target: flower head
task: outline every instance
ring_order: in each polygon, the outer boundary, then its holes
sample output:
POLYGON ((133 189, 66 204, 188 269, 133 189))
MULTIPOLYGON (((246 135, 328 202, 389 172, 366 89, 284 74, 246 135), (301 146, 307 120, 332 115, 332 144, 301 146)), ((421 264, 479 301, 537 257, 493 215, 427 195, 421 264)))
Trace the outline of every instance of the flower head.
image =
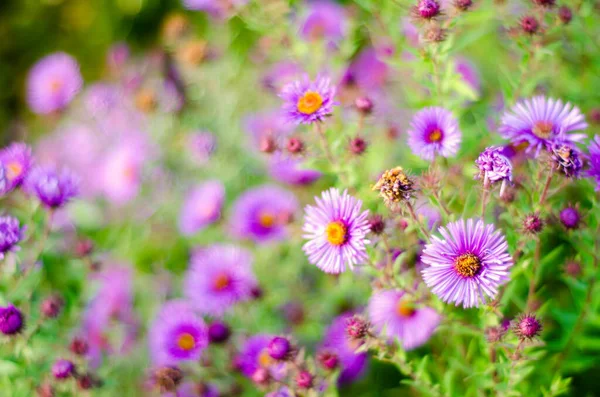
POLYGON ((231 229, 238 238, 248 238, 260 243, 282 240, 287 236, 287 225, 297 210, 298 203, 294 194, 288 190, 272 185, 264 185, 248 190, 240 195, 233 206, 230 223, 231 229))
POLYGON ((232 245, 224 245, 216 244, 200 250, 194 254, 185 278, 184 287, 185 295, 195 306, 196 310, 201 313, 216 316, 222 315, 236 303, 250 298, 252 289, 257 284, 251 268, 252 256, 250 252, 242 248, 232 245))
POLYGON ((11 304, 6 307, 0 307, 0 332, 5 335, 13 335, 21 332, 24 326, 24 320, 22 312, 17 308, 11 304))
POLYGON ((520 20, 520 25, 522 30, 526 33, 532 35, 538 32, 539 26, 540 26, 538 20, 533 16, 529 15, 527 16, 523 16, 520 20))
POLYGON ((419 0, 416 6, 413 8, 413 12, 416 17, 421 18, 427 20, 434 18, 439 15, 440 15, 441 11, 440 3, 435 0, 419 0))
POLYGON ((441 321, 441 316, 433 309, 426 307, 421 307, 409 296, 405 292, 392 290, 385 290, 373 294, 369 302, 368 310, 370 319, 375 328, 380 332, 385 331, 385 335, 391 338, 398 338, 402 343, 403 349, 408 350, 416 348, 427 342, 441 321))
POLYGON ((9 191, 21 185, 30 171, 33 161, 32 153, 30 147, 24 143, 15 142, 0 151, 0 162, 3 166, 4 170, 4 176, 6 183, 6 187, 1 191, 9 191))
POLYGON ((179 228, 182 234, 187 235, 192 235, 200 231, 210 224, 216 222, 220 217, 223 204, 225 197, 225 189, 222 183, 217 180, 209 180, 193 188, 188 194, 182 207, 179 219, 179 228))
POLYGON ((236 358, 236 364, 239 370, 247 377, 252 377, 256 370, 261 369, 269 370, 277 363, 269 354, 268 346, 273 337, 266 334, 259 334, 250 337, 245 342, 242 349, 236 358))
POLYGON ((3 258, 5 253, 18 250, 17 244, 23 239, 23 235, 26 227, 21 228, 20 225, 19 220, 11 216, 0 216, 0 259, 3 258))
POLYGON ((380 196, 383 198, 388 207, 392 207, 401 202, 410 200, 413 196, 415 183, 404 171, 402 167, 396 167, 392 169, 387 170, 382 174, 377 183, 373 186, 373 190, 379 191, 380 196))
POLYGON ((461 133, 459 129, 458 122, 451 112, 441 107, 428 107, 416 113, 412 119, 408 133, 408 145, 415 154, 424 159, 430 161, 434 159, 436 155, 444 157, 452 157, 458 152, 461 140, 461 133))
POLYGON ((229 327, 224 323, 220 321, 215 321, 209 325, 208 330, 208 335, 210 343, 223 343, 227 341, 231 335, 231 331, 229 327))
POLYGON ((542 149, 548 149, 555 143, 574 143, 579 142, 587 136, 583 134, 571 134, 570 132, 584 129, 588 127, 584 116, 578 108, 569 103, 565 104, 560 100, 539 96, 521 101, 503 115, 499 129, 500 134, 511 141, 514 145, 527 144, 527 152, 534 152, 536 157, 542 149))
POLYGON ((172 365, 186 360, 197 361, 208 344, 208 335, 207 328, 203 320, 195 314, 191 307, 188 303, 181 301, 171 301, 164 304, 152 324, 149 334, 149 340, 151 355, 154 363, 158 365, 172 365))
POLYGON ((39 114, 48 114, 66 107, 73 99, 81 89, 83 82, 77 61, 66 53, 59 52, 47 56, 38 61, 32 68, 29 73, 27 80, 27 101, 32 111, 39 114))
POLYGON ((334 100, 336 89, 331 86, 331 82, 329 78, 319 77, 314 81, 310 81, 308 77, 304 76, 302 80, 295 81, 284 86, 281 92, 280 96, 284 101, 283 110, 288 121, 298 124, 307 124, 321 121, 333 113, 333 106, 337 104, 334 100))
POLYGON ((560 211, 559 217, 561 222, 565 228, 570 229, 576 229, 580 226, 581 216, 577 208, 572 206, 568 206, 560 211))
POLYGON ((311 2, 309 5, 310 9, 306 18, 303 22, 300 31, 302 37, 310 40, 325 39, 334 44, 343 38, 347 27, 346 16, 344 8, 340 5, 334 2, 328 1, 311 2))
POLYGON ((25 183, 26 190, 37 197, 47 208, 61 208, 79 194, 79 179, 68 169, 63 169, 59 172, 52 168, 48 167, 37 167, 30 172, 25 183))
POLYGON ((479 171, 479 173, 474 177, 477 179, 481 179, 490 183, 494 183, 500 181, 512 181, 512 165, 509 159, 503 155, 503 148, 493 146, 485 149, 479 156, 475 163, 479 171))
POLYGON ((321 198, 315 197, 316 206, 306 206, 303 230, 305 232, 304 237, 309 240, 302 248, 307 255, 310 262, 328 273, 342 273, 348 266, 351 270, 355 264, 359 264, 367 259, 365 244, 370 244, 366 237, 370 229, 368 218, 368 211, 361 211, 362 202, 351 196, 345 191, 340 194, 339 190, 333 188, 322 193, 321 198))
POLYGON ((432 292, 445 302, 459 304, 466 308, 477 307, 482 303, 486 303, 486 296, 492 298, 497 294, 497 288, 500 284, 508 279, 509 269, 513 265, 512 258, 508 251, 508 246, 503 235, 490 224, 486 226, 482 220, 470 219, 466 221, 462 219, 439 228, 442 239, 436 236, 432 236, 432 243, 426 245, 420 260, 428 266, 422 272, 425 283, 431 288, 432 292))
POLYGON ((523 314, 518 317, 514 323, 513 328, 513 332, 522 340, 530 340, 538 336, 542 329, 542 325, 538 318, 533 314, 523 314))
POLYGON ((530 213, 525 216, 523 220, 523 230, 527 233, 533 235, 540 233, 542 231, 544 224, 543 220, 540 217, 538 212, 530 213))
POLYGON ((573 178, 579 178, 583 165, 579 151, 571 145, 555 143, 550 148, 552 166, 557 170, 563 173, 566 177, 573 178))
POLYGON ((287 360, 293 357, 295 350, 291 343, 289 339, 284 337, 277 336, 272 338, 268 345, 268 350, 269 354, 273 359, 282 361, 287 360))
POLYGON ((59 359, 53 364, 52 369, 52 373, 55 378, 59 380, 63 380, 72 376, 75 372, 75 366, 73 362, 69 360, 63 359, 59 359))
POLYGON ((275 154, 269 161, 269 173, 271 177, 277 181, 290 185, 303 186, 312 184, 321 178, 322 174, 320 171, 304 167, 302 160, 287 156, 275 154))
POLYGON ((596 183, 595 191, 600 191, 600 136, 596 135, 591 142, 589 146, 589 168, 587 171, 586 175, 590 178, 594 179, 596 183))

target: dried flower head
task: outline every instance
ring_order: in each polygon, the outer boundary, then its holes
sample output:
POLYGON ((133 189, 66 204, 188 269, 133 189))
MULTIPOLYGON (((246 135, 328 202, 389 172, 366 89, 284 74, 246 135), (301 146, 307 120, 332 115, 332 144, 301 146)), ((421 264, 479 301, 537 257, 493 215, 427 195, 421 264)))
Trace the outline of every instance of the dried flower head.
POLYGON ((520 23, 521 29, 526 33, 532 35, 538 32, 539 27, 539 23, 537 19, 535 17, 531 16, 525 16, 521 18, 520 23))
POLYGON ((523 220, 523 229, 525 233, 532 234, 537 234, 541 232, 543 228, 544 224, 543 220, 540 217, 538 212, 534 212, 536 213, 531 213, 525 216, 523 220))
POLYGON ((561 6, 558 11, 558 16, 562 23, 566 25, 570 23, 572 19, 572 10, 567 6, 561 6))
POLYGON ((363 138, 359 136, 357 136, 350 140, 349 145, 349 149, 352 154, 357 155, 361 155, 366 151, 368 146, 368 142, 363 138))
POLYGON ((385 204, 389 207, 391 207, 401 202, 410 200, 413 196, 415 189, 415 182, 404 172, 403 168, 399 166, 384 172, 372 189, 375 191, 379 191, 380 196, 384 199, 385 204))
POLYGON ((157 369, 153 374, 153 379, 154 383, 159 389, 162 393, 175 391, 183 379, 183 372, 179 368, 170 366, 166 366, 157 369))

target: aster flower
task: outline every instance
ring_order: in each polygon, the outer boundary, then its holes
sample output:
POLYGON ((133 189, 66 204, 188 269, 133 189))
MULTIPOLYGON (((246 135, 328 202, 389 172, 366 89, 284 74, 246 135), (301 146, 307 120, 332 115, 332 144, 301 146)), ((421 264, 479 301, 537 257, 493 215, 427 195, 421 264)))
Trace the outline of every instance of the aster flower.
POLYGON ((16 251, 20 249, 17 245, 22 239, 26 228, 20 226, 19 220, 11 216, 0 216, 0 259, 4 258, 5 253, 12 251, 16 251))
POLYGON ((32 111, 39 114, 48 114, 66 107, 73 99, 81 89, 83 82, 77 61, 66 53, 59 52, 47 56, 38 61, 32 68, 27 79, 27 101, 32 111))
POLYGON ((173 365, 183 361, 197 361, 208 344, 208 333, 207 328, 203 320, 195 314, 192 308, 187 302, 179 301, 171 301, 164 304, 152 324, 149 333, 149 342, 152 359, 156 365, 173 365))
POLYGON ((242 248, 232 245, 224 245, 216 244, 200 250, 194 254, 185 278, 184 287, 185 295, 195 306, 200 313, 216 316, 221 316, 236 303, 250 298, 253 288, 257 285, 251 268, 252 256, 250 252, 242 248))
POLYGON ((4 167, 5 187, 2 191, 9 191, 21 185, 31 168, 33 163, 32 151, 30 147, 24 143, 13 143, 0 151, 0 161, 4 167))
POLYGON ((216 222, 220 217, 225 195, 225 187, 219 180, 209 180, 193 188, 187 195, 181 210, 179 220, 179 229, 183 235, 192 235, 200 231, 210 224, 216 222))
POLYGON ((332 188, 321 193, 321 198, 315 197, 316 206, 306 206, 303 230, 305 238, 309 240, 303 247, 303 251, 307 254, 309 261, 327 273, 341 273, 348 267, 352 270, 354 265, 363 263, 367 258, 365 245, 370 243, 366 236, 370 229, 368 217, 369 211, 361 211, 363 202, 351 196, 345 191, 340 194, 339 190, 332 188))
POLYGON ((551 160, 553 168, 563 173, 567 178, 579 178, 583 165, 580 152, 575 148, 568 144, 563 144, 555 143, 550 147, 551 160))
POLYGON ((484 184, 493 183, 500 181, 512 181, 512 165, 509 159, 503 154, 504 148, 492 146, 485 149, 479 156, 475 163, 479 171, 475 178, 484 180, 484 184))
POLYGON ((268 166, 268 171, 271 177, 277 181, 285 184, 297 186, 303 186, 312 184, 322 177, 322 173, 317 170, 304 167, 302 160, 281 154, 276 154, 270 158, 268 166))
POLYGON ((20 333, 24 326, 24 320, 22 312, 12 304, 7 305, 9 306, 4 307, 0 307, 0 332, 5 335, 14 335, 20 333))
POLYGON ((299 206, 294 193, 273 185, 263 185, 251 189, 241 194, 233 205, 230 224, 232 232, 239 238, 248 238, 258 243, 282 240, 287 236, 287 226, 299 206))
POLYGON ((290 122, 298 124, 306 124, 323 121, 325 118, 333 113, 333 106, 337 104, 334 100, 336 89, 331 86, 330 78, 318 77, 314 82, 309 80, 308 76, 304 76, 302 80, 297 80, 284 86, 279 96, 284 100, 283 109, 286 119, 290 122))
POLYGON ((424 159, 430 161, 434 159, 437 154, 443 157, 452 157, 458 152, 461 141, 461 133, 459 129, 458 122, 451 112, 441 107, 428 107, 415 114, 411 122, 410 129, 407 131, 408 135, 408 145, 415 154, 424 159))
POLYGON ((268 346, 273 337, 273 336, 265 334, 259 334, 250 337, 245 341, 243 346, 235 361, 237 367, 245 376, 250 378, 259 368, 261 368, 269 370, 277 362, 269 355, 268 346))
POLYGON ((374 326, 380 333, 384 331, 388 337, 400 339, 405 350, 410 350, 418 347, 426 343, 437 327, 441 320, 441 316, 433 309, 426 307, 419 307, 405 292, 392 290, 385 290, 373 294, 369 302, 368 310, 370 320, 374 326))
POLYGON ((502 233, 496 230, 492 224, 487 225, 481 220, 470 219, 466 221, 462 219, 439 228, 439 232, 443 239, 433 235, 431 244, 427 244, 421 257, 421 261, 428 266, 422 272, 425 283, 431 288, 432 292, 445 302, 459 304, 466 308, 478 307, 480 303, 486 303, 486 297, 494 298, 497 293, 498 286, 508 279, 509 269, 513 265, 512 258, 508 251, 508 246, 502 233))
POLYGON ((560 100, 539 96, 521 101, 503 115, 499 129, 500 134, 516 145, 527 143, 527 152, 533 152, 537 156, 542 149, 551 147, 552 143, 576 143, 586 138, 586 133, 571 134, 571 132, 585 129, 589 125, 585 122, 585 117, 578 108, 569 103, 565 104, 560 100))
POLYGON ((587 171, 586 175, 590 178, 594 179, 596 183, 595 191, 600 191, 600 136, 595 135, 589 146, 589 168, 587 171))
POLYGON ((335 44, 343 38, 347 29, 347 24, 345 11, 343 7, 336 3, 328 1, 321 1, 309 3, 309 9, 308 14, 302 24, 300 31, 300 35, 305 39, 315 40, 320 39, 327 39, 331 44, 335 44))
POLYGON ((347 88, 356 86, 362 90, 372 94, 376 91, 384 87, 387 81, 390 70, 389 66, 375 48, 371 47, 367 47, 361 51, 348 67, 343 77, 341 84, 347 88))
POLYGON ((64 168, 59 172, 51 167, 37 167, 30 172, 25 183, 25 188, 29 193, 34 195, 40 200, 42 204, 48 208, 54 209, 62 207, 79 194, 79 179, 68 169, 64 168))
POLYGON ((389 207, 393 207, 402 202, 410 200, 413 196, 415 183, 404 171, 402 167, 397 167, 385 171, 371 190, 378 191, 380 195, 384 200, 385 204, 389 207))

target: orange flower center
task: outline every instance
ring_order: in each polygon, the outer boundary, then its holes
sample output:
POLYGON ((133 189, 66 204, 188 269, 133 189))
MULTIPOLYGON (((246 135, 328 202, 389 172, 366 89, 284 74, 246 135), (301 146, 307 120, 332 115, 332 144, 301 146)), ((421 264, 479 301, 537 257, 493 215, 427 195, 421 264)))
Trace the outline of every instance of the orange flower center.
POLYGON ((299 112, 305 114, 309 115, 315 113, 321 106, 323 102, 323 99, 319 93, 312 91, 308 91, 297 101, 297 108, 299 112))
POLYGON ((543 121, 539 121, 537 122, 536 122, 532 130, 535 135, 543 139, 546 139, 550 137, 553 131, 553 124, 550 122, 543 121))
POLYGON ((16 162, 11 162, 7 165, 6 170, 7 171, 6 175, 9 180, 12 180, 20 176, 23 170, 23 169, 22 165, 18 162, 14 161, 16 162))
POLYGON ((467 278, 471 278, 477 275, 482 267, 481 260, 476 256, 472 254, 464 254, 455 259, 455 269, 459 275, 467 278))
POLYGON ((195 346, 195 342, 194 338, 191 334, 187 333, 183 333, 178 337, 177 342, 177 346, 181 349, 185 351, 188 351, 192 350, 195 346))
POLYGON ((342 222, 338 221, 334 221, 329 223, 326 228, 327 241, 333 245, 339 246, 346 242, 347 238, 347 228, 342 222))
POLYGON ((410 317, 414 314, 416 310, 413 303, 409 300, 405 299, 402 299, 398 301, 396 309, 397 314, 401 317, 410 317))
POLYGON ((271 228, 275 223, 275 216, 270 212, 264 211, 266 212, 261 212, 259 215, 259 223, 262 227, 267 228, 271 228))
POLYGON ((61 80, 57 79, 52 79, 49 84, 50 92, 55 94, 56 93, 62 88, 63 84, 63 83, 61 80))
POLYGON ((430 142, 439 142, 442 138, 443 135, 441 130, 439 128, 435 128, 434 130, 430 132, 428 138, 430 142))
POLYGON ((231 283, 231 279, 228 274, 224 273, 218 274, 214 281, 214 286, 215 290, 220 291, 221 291, 227 288, 231 283))
POLYGON ((261 367, 265 368, 268 367, 273 364, 273 360, 270 356, 267 349, 263 349, 259 355, 258 358, 258 363, 261 367))

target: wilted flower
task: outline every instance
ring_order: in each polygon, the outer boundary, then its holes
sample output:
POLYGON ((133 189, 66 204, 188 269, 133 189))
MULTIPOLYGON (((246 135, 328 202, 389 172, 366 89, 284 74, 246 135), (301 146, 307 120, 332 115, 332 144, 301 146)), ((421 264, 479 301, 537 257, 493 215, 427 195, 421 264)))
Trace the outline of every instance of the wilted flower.
POLYGON ((4 168, 4 174, 6 185, 2 192, 9 191, 21 185, 21 184, 25 179, 29 172, 33 162, 32 152, 30 147, 24 143, 20 143, 16 142, 11 144, 0 151, 0 162, 4 168))
POLYGON ((431 244, 427 244, 421 256, 421 261, 428 266, 422 272, 423 278, 425 282, 437 296, 445 302, 459 304, 466 308, 478 307, 480 303, 486 303, 486 297, 494 298, 498 292, 497 288, 503 282, 508 280, 509 270, 513 263, 505 238, 492 224, 487 225, 481 220, 470 219, 466 221, 462 219, 439 228, 439 232, 443 239, 433 235, 431 244))
POLYGON ((550 149, 552 166, 555 169, 562 172, 566 176, 570 178, 578 178, 583 167, 583 163, 580 157, 580 152, 569 144, 553 144, 550 149))
POLYGON ((53 209, 62 207, 79 194, 79 179, 68 169, 63 169, 59 172, 52 168, 48 167, 37 167, 30 172, 25 183, 25 189, 30 193, 35 195, 45 207, 53 209))
POLYGON ((378 191, 388 207, 392 207, 401 202, 410 200, 412 197, 415 190, 414 186, 415 184, 413 180, 405 173, 402 167, 397 167, 385 171, 379 179, 377 183, 373 186, 373 190, 378 191))
POLYGON ((500 192, 500 196, 503 196, 507 181, 512 182, 512 165, 509 159, 502 154, 503 150, 502 148, 492 146, 485 149, 479 156, 475 162, 479 171, 479 172, 474 178, 483 180, 484 186, 488 186, 501 180, 502 184, 500 192))
POLYGON ((359 136, 356 136, 350 140, 349 147, 351 153, 355 155, 362 155, 367 149, 368 145, 367 141, 363 138, 359 136))
POLYGON ((225 189, 222 183, 217 180, 209 180, 194 188, 189 192, 181 209, 179 220, 179 228, 182 234, 187 235, 192 235, 200 231, 210 224, 216 222, 220 217, 223 204, 225 197, 225 189))
POLYGON ((19 220, 11 216, 0 216, 0 259, 4 258, 5 253, 12 251, 16 251, 20 249, 17 245, 23 238, 25 227, 21 228, 20 225, 19 220))
POLYGON ((77 61, 66 53, 59 52, 47 56, 38 61, 32 68, 28 75, 27 84, 27 101, 32 111, 39 114, 48 114, 65 108, 73 99, 81 89, 83 82, 77 61))
POLYGON ((307 254, 309 261, 327 273, 341 273, 348 267, 352 270, 354 265, 364 262, 367 258, 365 245, 370 242, 365 238, 370 229, 368 218, 368 211, 361 211, 362 202, 351 196, 345 191, 341 194, 337 189, 333 188, 322 193, 321 198, 315 197, 316 206, 305 206, 305 220, 303 228, 305 238, 309 240, 303 247, 303 251, 307 254))
POLYGON ((175 391, 183 379, 184 377, 183 373, 178 367, 172 366, 164 366, 158 368, 153 372, 152 377, 153 382, 159 389, 162 393, 171 392, 175 391))
POLYGON ((508 111, 504 113, 499 131, 502 136, 510 140, 514 145, 527 144, 527 152, 534 152, 536 157, 542 149, 549 149, 553 143, 576 143, 586 138, 586 133, 570 134, 570 132, 584 129, 588 127, 584 116, 578 108, 569 103, 565 104, 560 100, 539 96, 521 101, 508 111))
POLYGON ((421 110, 414 115, 408 133, 408 143, 413 153, 426 160, 432 161, 437 154, 443 157, 449 157, 453 156, 458 152, 461 141, 461 133, 459 129, 458 122, 451 112, 441 107, 430 107, 421 110))
POLYGON ((515 321, 513 327, 513 332, 522 340, 530 340, 538 336, 542 329, 542 324, 534 314, 521 314, 515 321))
POLYGON ((41 308, 41 312, 44 317, 49 318, 55 318, 59 315, 63 308, 64 304, 64 300, 61 296, 57 295, 52 295, 42 301, 41 308))
POLYGON ((385 331, 385 335, 391 338, 398 338, 402 343, 403 349, 408 350, 416 348, 427 342, 437 327, 441 320, 441 316, 433 309, 426 307, 421 307, 403 291, 386 290, 374 293, 369 302, 368 310, 370 319, 376 329, 380 332, 385 331))
POLYGON ((561 6, 558 11, 558 16, 562 23, 566 25, 570 23, 572 19, 572 10, 567 6, 561 6))
POLYGON ((319 77, 312 83, 306 75, 304 78, 288 84, 282 89, 280 96, 284 101, 283 110, 288 121, 298 124, 307 124, 321 121, 333 113, 333 106, 337 104, 334 100, 336 89, 331 86, 331 82, 329 78, 319 77))

